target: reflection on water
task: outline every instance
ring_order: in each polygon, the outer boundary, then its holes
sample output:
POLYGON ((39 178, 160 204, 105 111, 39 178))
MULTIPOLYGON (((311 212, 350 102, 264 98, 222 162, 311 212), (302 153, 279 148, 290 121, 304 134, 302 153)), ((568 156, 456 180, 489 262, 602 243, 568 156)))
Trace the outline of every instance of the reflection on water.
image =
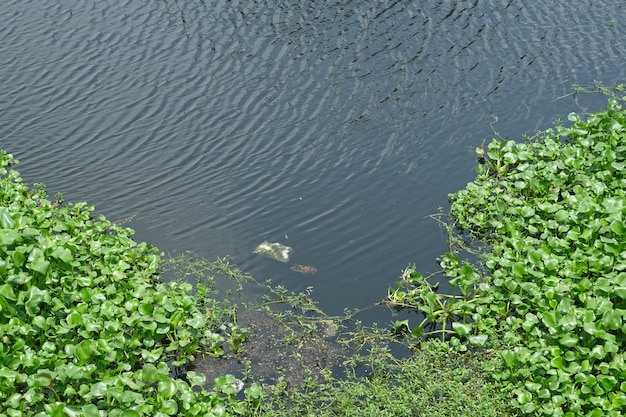
POLYGON ((361 307, 378 300, 407 264, 415 262, 426 272, 435 268, 434 258, 446 249, 444 236, 433 221, 423 218, 447 204, 446 195, 472 179, 474 162, 470 149, 492 136, 491 122, 501 135, 516 138, 544 127, 574 109, 573 102, 554 99, 570 91, 573 83, 588 84, 597 79, 611 85, 624 79, 626 3, 605 1, 541 2, 501 1, 302 1, 298 2, 187 0, 142 4, 128 0, 35 2, 8 0, 0 17, 0 144, 21 159, 20 171, 31 182, 44 181, 52 193, 62 190, 68 200, 89 200, 113 220, 137 213, 133 226, 142 240, 149 240, 166 251, 194 250, 209 257, 232 254, 239 265, 262 279, 271 278, 296 290, 313 285, 325 308, 361 307), (251 254, 264 239, 294 247, 291 263, 315 266, 316 275, 300 275, 287 265, 251 254))

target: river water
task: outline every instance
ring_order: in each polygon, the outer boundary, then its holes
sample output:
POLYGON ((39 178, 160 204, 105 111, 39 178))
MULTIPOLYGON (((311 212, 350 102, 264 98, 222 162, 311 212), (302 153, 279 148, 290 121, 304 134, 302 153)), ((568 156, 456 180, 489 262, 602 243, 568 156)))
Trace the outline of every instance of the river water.
POLYGON ((190 250, 209 258, 231 255, 240 268, 261 280, 270 279, 296 292, 312 285, 322 308, 334 313, 367 306, 383 298, 404 267, 415 262, 424 273, 436 269, 435 258, 446 250, 445 235, 428 215, 447 207, 447 196, 473 179, 474 148, 492 137, 494 129, 513 140, 549 126, 577 108, 571 99, 557 99, 572 91, 572 84, 591 85, 595 79, 609 85, 626 81, 626 1, 561 0, 548 2, 512 0, 435 1, 335 0, 176 0, 143 2, 126 0, 4 0, 0 17, 0 145, 21 161, 18 168, 27 182, 45 182, 51 195, 61 190, 68 201, 88 201, 113 221, 136 215, 130 226, 137 230, 137 239, 148 241, 169 254, 190 250), (289 265, 251 253, 264 239, 294 247, 289 265), (301 275, 289 269, 294 264, 312 265, 319 271, 313 275, 301 275))

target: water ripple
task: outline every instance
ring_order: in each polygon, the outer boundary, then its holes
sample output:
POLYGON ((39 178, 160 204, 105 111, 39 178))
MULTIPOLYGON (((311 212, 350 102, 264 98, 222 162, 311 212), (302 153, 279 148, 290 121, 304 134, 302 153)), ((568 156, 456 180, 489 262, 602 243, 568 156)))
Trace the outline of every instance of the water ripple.
POLYGON ((129 0, 45 2, 7 0, 0 16, 0 145, 19 156, 26 177, 65 191, 73 199, 94 201, 112 217, 136 213, 145 230, 159 230, 163 245, 186 245, 194 240, 201 251, 228 243, 219 253, 246 253, 254 240, 290 235, 315 262, 324 263, 332 276, 354 274, 373 277, 361 263, 396 266, 415 254, 418 239, 437 240, 440 236, 416 236, 405 220, 432 213, 442 198, 472 177, 467 149, 482 142, 491 132, 489 124, 498 116, 498 129, 518 135, 542 128, 565 113, 555 98, 570 91, 572 83, 623 82, 624 72, 626 6, 620 2, 580 0, 575 7, 562 0, 550 4, 495 0, 478 1, 320 0, 285 2, 272 1, 179 0, 146 4, 129 0))

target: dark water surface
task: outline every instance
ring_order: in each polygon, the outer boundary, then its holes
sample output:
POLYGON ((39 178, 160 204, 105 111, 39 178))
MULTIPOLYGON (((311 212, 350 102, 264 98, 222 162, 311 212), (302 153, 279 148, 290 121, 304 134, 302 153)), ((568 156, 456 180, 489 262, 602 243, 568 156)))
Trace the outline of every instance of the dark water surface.
POLYGON ((0 13, 0 145, 21 160, 18 168, 28 182, 45 182, 51 194, 61 190, 69 201, 90 201, 113 221, 137 214, 131 224, 138 236, 167 252, 191 250, 210 258, 231 254, 241 268, 262 280, 269 278, 295 291, 313 285, 322 307, 332 312, 367 306, 380 299, 405 266, 414 262, 424 271, 435 270, 435 258, 446 250, 446 242, 436 223, 424 217, 447 205, 447 194, 460 188, 473 178, 473 148, 492 136, 490 122, 501 135, 517 138, 549 125, 576 108, 572 100, 555 100, 572 91, 572 84, 588 85, 598 79, 609 85, 626 81, 626 2, 587 0, 538 2, 515 0, 434 1, 316 0, 278 1, 177 0, 144 2, 125 0, 52 0, 46 1, 4 0, 0 13), (263 240, 278 241, 295 248, 289 265, 250 253, 263 240), (299 275, 288 268, 295 263, 316 266, 316 275, 299 275))

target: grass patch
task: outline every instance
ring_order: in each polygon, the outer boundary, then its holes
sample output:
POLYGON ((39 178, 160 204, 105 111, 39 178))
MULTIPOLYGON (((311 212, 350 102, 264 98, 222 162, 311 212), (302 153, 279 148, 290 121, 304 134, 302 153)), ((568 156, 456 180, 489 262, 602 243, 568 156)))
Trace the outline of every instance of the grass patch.
MULTIPOLYGON (((451 417, 462 416, 504 417, 516 414, 490 375, 489 369, 498 359, 490 352, 471 354, 460 354, 438 340, 422 343, 422 349, 414 355, 403 359, 398 359, 390 354, 384 343, 370 350, 367 356, 357 361, 362 366, 368 367, 368 376, 349 375, 342 379, 311 380, 301 389, 291 389, 279 383, 272 387, 271 394, 258 416, 344 416, 348 417, 415 416, 451 417)), ((356 363, 352 357, 351 365, 356 363)))

